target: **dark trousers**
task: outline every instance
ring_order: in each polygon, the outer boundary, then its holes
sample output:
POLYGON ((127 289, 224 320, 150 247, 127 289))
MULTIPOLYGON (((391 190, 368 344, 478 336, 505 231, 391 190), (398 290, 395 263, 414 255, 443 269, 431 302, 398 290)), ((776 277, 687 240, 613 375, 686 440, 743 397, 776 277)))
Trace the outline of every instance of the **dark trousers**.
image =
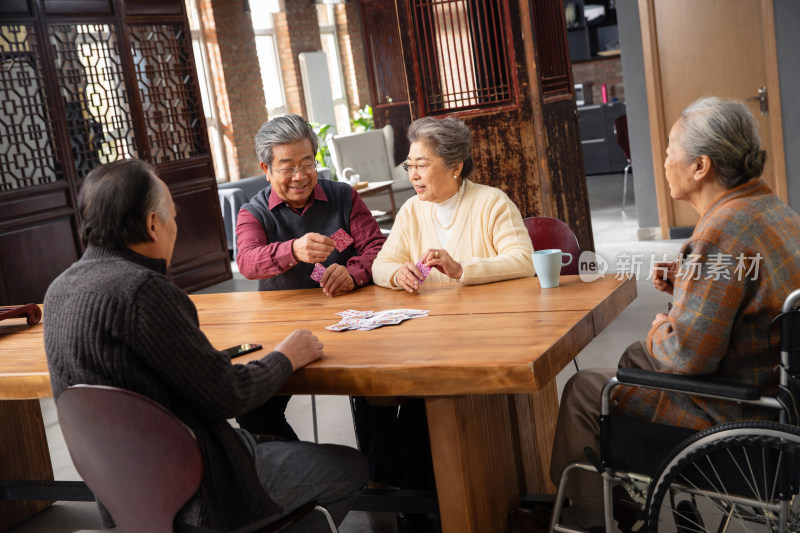
POLYGON ((245 429, 253 434, 260 434, 278 436, 290 441, 295 441, 299 440, 296 434, 291 427, 285 417, 285 411, 291 396, 274 396, 266 402, 255 409, 236 418, 241 428, 245 429))
POLYGON ((408 399, 398 408, 394 406, 372 406, 363 398, 354 396, 354 414, 356 431, 360 449, 368 459, 370 479, 406 489, 428 490, 435 489, 435 483, 424 399, 408 399))

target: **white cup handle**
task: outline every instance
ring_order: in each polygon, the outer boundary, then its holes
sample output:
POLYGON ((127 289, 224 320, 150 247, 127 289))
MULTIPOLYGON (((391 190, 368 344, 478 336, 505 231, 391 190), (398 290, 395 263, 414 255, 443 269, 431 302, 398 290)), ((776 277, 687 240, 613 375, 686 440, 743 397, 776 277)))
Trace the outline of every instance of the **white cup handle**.
POLYGON ((562 252, 562 262, 561 266, 567 266, 572 263, 573 258, 571 253, 566 252, 562 252), (568 256, 569 260, 565 263, 563 263, 563 256, 568 256))

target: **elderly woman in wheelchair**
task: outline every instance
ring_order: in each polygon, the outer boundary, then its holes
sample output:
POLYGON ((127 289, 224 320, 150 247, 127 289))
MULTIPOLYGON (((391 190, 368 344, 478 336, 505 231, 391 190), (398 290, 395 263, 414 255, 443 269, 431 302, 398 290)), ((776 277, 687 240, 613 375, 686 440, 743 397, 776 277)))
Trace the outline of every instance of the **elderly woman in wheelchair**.
POLYGON ((561 486, 549 529, 557 531, 580 531, 603 527, 612 532, 614 514, 630 517, 619 526, 624 530, 679 531, 800 531, 800 431, 797 427, 798 380, 800 376, 800 320, 796 309, 800 300, 800 258, 800 216, 776 197, 761 175, 767 154, 761 149, 755 119, 742 102, 709 97, 698 100, 684 110, 670 132, 665 168, 672 198, 686 200, 701 216, 691 237, 682 248, 679 262, 654 266, 654 287, 673 295, 673 309, 656 317, 645 341, 630 346, 620 359, 619 370, 589 369, 576 373, 564 389, 553 449, 550 478, 561 486), (775 348, 779 328, 783 337, 781 361, 775 348), (565 495, 572 504, 567 510, 560 507, 565 495), (784 310, 779 325, 772 321, 784 310))

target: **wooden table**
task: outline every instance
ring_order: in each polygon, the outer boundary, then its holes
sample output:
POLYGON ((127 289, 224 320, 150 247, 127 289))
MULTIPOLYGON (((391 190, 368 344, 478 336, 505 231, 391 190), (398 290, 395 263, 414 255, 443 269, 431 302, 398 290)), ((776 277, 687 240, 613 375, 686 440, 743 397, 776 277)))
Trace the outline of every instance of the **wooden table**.
MULTIPOLYGON (((385 181, 367 182, 369 184, 364 187, 356 189, 361 197, 366 197, 371 196, 385 192, 388 192, 391 205, 391 218, 393 221, 396 217, 397 211, 395 202, 394 193, 392 186, 394 183, 393 179, 385 181)), ((381 211, 379 212, 374 212, 373 215, 377 218, 383 215, 385 213, 381 211)))
MULTIPOLYGON (((443 530, 449 532, 505 531, 507 514, 518 502, 520 493, 552 492, 548 469, 558 401, 554 378, 558 372, 636 297, 636 285, 633 279, 618 280, 609 276, 591 283, 582 283, 577 276, 562 276, 560 288, 541 289, 537 277, 466 288, 453 283, 424 284, 416 295, 369 286, 343 297, 329 299, 316 290, 216 294, 191 296, 198 309, 201 327, 215 347, 222 348, 243 342, 259 342, 270 348, 291 330, 300 327, 313 330, 325 344, 325 358, 295 373, 283 389, 284 393, 425 396, 443 530), (430 310, 430 316, 367 332, 357 331, 333 332, 323 328, 340 320, 334 313, 349 308, 363 310, 410 308, 430 310)), ((52 396, 43 351, 41 324, 6 336, 0 324, 0 399, 40 398, 52 396)), ((263 351, 243 356, 237 363, 263 356, 263 351)))

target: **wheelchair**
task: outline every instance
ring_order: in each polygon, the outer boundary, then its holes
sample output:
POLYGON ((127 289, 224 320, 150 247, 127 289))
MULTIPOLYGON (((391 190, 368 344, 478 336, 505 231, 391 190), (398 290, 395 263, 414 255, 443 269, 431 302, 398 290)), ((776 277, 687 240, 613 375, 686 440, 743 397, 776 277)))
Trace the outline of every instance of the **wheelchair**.
POLYGON ((560 481, 549 531, 581 533, 559 522, 568 476, 576 469, 598 472, 603 478, 605 532, 614 532, 615 511, 618 519, 627 513, 627 521, 620 520, 622 531, 678 532, 785 533, 800 531, 800 358, 800 292, 799 288, 788 296, 776 321, 780 323, 781 343, 779 387, 777 397, 763 397, 758 387, 693 376, 675 375, 636 369, 622 369, 603 386, 601 409, 601 457, 588 446, 585 450, 589 463, 573 462, 565 470, 560 481), (778 411, 778 421, 739 421, 724 423, 699 432, 688 429, 646 422, 612 414, 610 395, 620 384, 732 401, 778 411))

